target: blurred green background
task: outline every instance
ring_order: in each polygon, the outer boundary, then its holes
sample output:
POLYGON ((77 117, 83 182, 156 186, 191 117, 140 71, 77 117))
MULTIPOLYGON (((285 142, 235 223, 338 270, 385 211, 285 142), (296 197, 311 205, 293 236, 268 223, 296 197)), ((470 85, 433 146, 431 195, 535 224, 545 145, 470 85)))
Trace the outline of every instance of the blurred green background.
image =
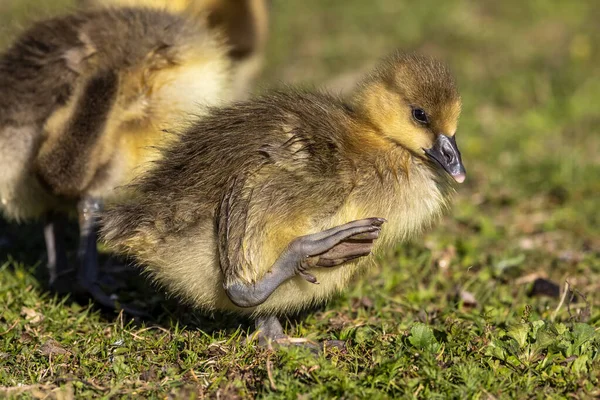
MULTIPOLYGON (((265 69, 256 91, 291 83, 346 92, 369 66, 396 48, 426 52, 448 61, 456 74, 464 103, 458 137, 468 174, 452 213, 430 233, 381 259, 380 266, 327 306, 288 327, 291 333, 323 339, 349 339, 347 352, 315 356, 297 349, 270 352, 246 347, 236 327, 202 333, 190 318, 162 308, 162 298, 143 299, 158 312, 155 321, 170 331, 152 330, 87 311, 76 304, 62 306, 43 292, 33 275, 31 262, 19 257, 25 244, 4 251, 13 261, 0 278, 0 300, 5 306, 0 318, 0 331, 8 331, 0 360, 0 384, 11 388, 19 383, 40 385, 42 391, 70 390, 79 395, 132 395, 136 390, 144 396, 186 395, 320 397, 470 397, 474 398, 596 396, 599 376, 600 274, 600 8, 597 0, 420 1, 386 0, 274 0, 272 10, 272 24, 265 69), (40 350, 50 337, 73 351, 59 372, 44 373, 52 364, 40 350), (563 287, 566 281, 577 293, 577 301, 561 304, 555 288, 545 297, 535 281, 563 287), (135 358, 107 361, 116 337, 135 358), (24 307, 38 310, 47 318, 32 328, 22 315, 24 307), (168 365, 146 380, 142 374, 158 365, 168 365), (189 325, 188 330, 172 327, 177 323, 189 325), (24 333, 33 339, 23 342, 24 333)), ((70 1, 0 0, 0 46, 5 46, 31 20, 61 12, 70 7, 70 1)), ((44 255, 40 240, 28 253, 44 255)))

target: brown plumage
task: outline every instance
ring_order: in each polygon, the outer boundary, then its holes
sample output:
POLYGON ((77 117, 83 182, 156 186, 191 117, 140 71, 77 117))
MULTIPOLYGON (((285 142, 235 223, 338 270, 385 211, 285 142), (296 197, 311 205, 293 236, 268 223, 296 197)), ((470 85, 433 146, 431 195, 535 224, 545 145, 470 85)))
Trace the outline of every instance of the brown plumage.
POLYGON ((79 0, 82 6, 90 8, 117 7, 148 7, 186 15, 208 24, 211 30, 219 31, 226 41, 228 48, 228 55, 234 64, 233 79, 233 88, 236 98, 247 97, 252 83, 260 71, 262 66, 268 36, 270 0, 79 0))
MULTIPOLYGON (((94 216, 88 211, 100 207, 102 201, 111 197, 114 188, 125 184, 148 167, 148 162, 159 156, 156 146, 166 145, 172 136, 165 131, 183 126, 190 117, 204 114, 209 106, 221 105, 234 99, 233 83, 235 70, 224 37, 203 23, 172 12, 138 8, 112 8, 78 13, 39 22, 21 35, 13 45, 0 56, 0 185, 1 212, 10 219, 23 220, 70 212, 79 204, 83 253, 95 252, 94 216)), ((49 219, 46 232, 52 281, 57 278, 63 268, 51 264, 64 263, 64 254, 49 254, 59 252, 54 221, 49 219)), ((83 263, 94 262, 92 257, 83 263)))
POLYGON ((432 224, 448 206, 453 192, 449 172, 460 182, 465 176, 454 139, 460 108, 460 99, 451 75, 443 64, 422 56, 397 54, 383 62, 357 89, 349 102, 324 93, 311 93, 293 90, 271 94, 230 107, 212 110, 208 117, 193 124, 164 155, 151 172, 141 177, 130 187, 135 194, 130 201, 110 208, 104 216, 103 236, 114 249, 133 255, 160 282, 198 307, 209 310, 223 309, 259 316, 259 326, 270 332, 273 327, 273 315, 294 311, 324 300, 345 287, 350 278, 369 264, 371 251, 384 249, 413 236, 432 224), (323 238, 333 235, 332 231, 319 233, 332 227, 346 231, 324 245, 323 238), (290 268, 294 271, 288 275, 279 272, 290 268))

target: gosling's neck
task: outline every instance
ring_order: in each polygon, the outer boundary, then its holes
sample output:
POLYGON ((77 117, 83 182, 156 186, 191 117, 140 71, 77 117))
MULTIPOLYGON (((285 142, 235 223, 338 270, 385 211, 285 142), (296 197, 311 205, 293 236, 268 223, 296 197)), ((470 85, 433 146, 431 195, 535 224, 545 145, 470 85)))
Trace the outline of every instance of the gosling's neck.
POLYGON ((365 110, 358 108, 355 130, 348 136, 347 145, 350 159, 355 160, 351 163, 353 188, 349 201, 352 205, 367 215, 380 215, 386 217, 389 221, 382 243, 394 243, 411 238, 430 226, 448 209, 455 191, 450 179, 434 165, 414 154, 401 145, 386 138, 374 123, 364 114, 365 110))
POLYGON ((388 221, 380 240, 379 248, 384 248, 415 237, 433 225, 448 209, 455 191, 450 181, 405 149, 399 147, 380 154, 370 162, 360 162, 357 166, 355 176, 355 184, 349 199, 352 208, 359 209, 362 217, 373 215, 385 217, 388 221))

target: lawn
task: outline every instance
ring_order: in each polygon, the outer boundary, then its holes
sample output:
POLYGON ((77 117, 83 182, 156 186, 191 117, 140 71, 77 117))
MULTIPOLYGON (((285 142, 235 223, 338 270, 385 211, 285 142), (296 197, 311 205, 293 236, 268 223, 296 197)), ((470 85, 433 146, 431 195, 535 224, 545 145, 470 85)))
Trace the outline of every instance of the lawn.
MULTIPOLYGON (((600 8, 595 0, 420 1, 390 0, 274 0, 273 23, 265 70, 258 91, 289 82, 309 86, 325 85, 344 92, 360 72, 394 48, 421 50, 447 60, 456 73, 465 105, 457 137, 469 175, 450 214, 428 234, 383 256, 377 266, 328 304, 287 321, 288 333, 320 340, 346 339, 346 350, 328 349, 318 355, 301 348, 269 350, 244 342, 252 323, 228 315, 199 315, 137 279, 122 296, 151 313, 145 320, 103 313, 88 305, 53 296, 44 291, 44 250, 40 226, 0 224, 0 396, 21 394, 34 398, 139 397, 150 398, 356 398, 587 398, 600 396, 600 78, 600 8)), ((69 1, 0 0, 0 44, 4 46, 30 19, 62 11, 69 1)))

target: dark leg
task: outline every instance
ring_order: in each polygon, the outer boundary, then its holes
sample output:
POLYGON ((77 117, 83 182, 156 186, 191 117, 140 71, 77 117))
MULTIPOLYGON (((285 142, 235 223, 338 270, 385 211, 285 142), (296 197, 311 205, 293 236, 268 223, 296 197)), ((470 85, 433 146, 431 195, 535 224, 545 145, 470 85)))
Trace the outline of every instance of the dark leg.
MULTIPOLYGON (((316 283, 316 278, 305 271, 309 268, 337 266, 351 260, 370 254, 374 241, 378 238, 381 227, 386 220, 379 218, 371 218, 352 222, 337 227, 313 234, 300 237, 291 242, 287 249, 283 252, 267 274, 260 280, 252 284, 235 283, 226 288, 226 292, 233 303, 241 307, 253 307, 261 304, 284 282, 297 275, 301 276, 310 282, 316 283)), ((302 345, 313 351, 319 351, 323 348, 334 348, 343 349, 346 344, 342 341, 329 341, 322 343, 322 347, 313 341, 302 338, 290 338, 284 334, 282 326, 275 316, 260 316, 255 321, 258 340, 260 345, 269 347, 273 344, 282 345, 302 345)))
POLYGON ((71 288, 64 284, 66 281, 62 279, 69 271, 64 241, 65 227, 65 220, 63 215, 51 213, 46 216, 46 220, 44 226, 44 235, 47 253, 47 266, 49 274, 49 283, 51 289, 59 293, 64 293, 69 291, 71 288))
POLYGON ((283 328, 277 317, 273 316, 265 316, 261 317, 257 317, 255 321, 255 328, 258 333, 260 342, 271 340, 276 340, 286 338, 286 336, 283 332, 283 328))
POLYGON ((97 236, 97 225, 98 215, 102 207, 100 200, 92 198, 85 198, 79 202, 78 206, 79 226, 79 237, 78 262, 80 263, 77 275, 78 282, 84 287, 88 287, 94 285, 98 282, 99 273, 98 268, 97 236))
POLYGON ((233 303, 240 307, 255 307, 262 303, 284 282, 297 275, 301 276, 311 283, 317 283, 315 277, 305 271, 309 268, 319 266, 319 256, 331 252, 338 246, 344 244, 342 248, 333 252, 333 262, 322 263, 326 266, 337 265, 344 260, 348 260, 369 254, 374 240, 376 239, 385 220, 380 218, 370 218, 351 222, 322 232, 300 237, 294 240, 280 256, 263 278, 256 282, 250 284, 236 283, 226 288, 227 294, 233 303), (346 243, 354 237, 360 237, 359 245, 359 251, 346 243), (368 246, 364 246, 364 235, 369 235, 368 246))
POLYGON ((313 351, 319 351, 321 348, 318 343, 304 338, 293 338, 284 334, 282 326, 277 317, 273 316, 262 316, 255 319, 255 326, 257 334, 258 342, 260 346, 272 347, 274 345, 293 346, 303 346, 313 351))
POLYGON ((340 350, 345 349, 345 341, 331 340, 320 343, 304 338, 296 338, 290 337, 284 334, 282 326, 277 317, 273 316, 262 316, 255 319, 255 326, 257 334, 258 342, 260 346, 272 347, 273 345, 294 346, 302 346, 314 352, 318 352, 326 348, 336 348, 340 350))
MULTIPOLYGON (((78 205, 80 237, 78 252, 78 262, 77 281, 81 292, 92 297, 96 303, 106 308, 115 309, 117 308, 116 302, 118 298, 109 295, 103 291, 100 285, 100 278, 98 262, 97 239, 97 233, 99 214, 102 208, 101 200, 92 198, 84 198, 78 205)), ((122 304, 120 304, 120 308, 132 315, 145 315, 143 312, 122 304)))

